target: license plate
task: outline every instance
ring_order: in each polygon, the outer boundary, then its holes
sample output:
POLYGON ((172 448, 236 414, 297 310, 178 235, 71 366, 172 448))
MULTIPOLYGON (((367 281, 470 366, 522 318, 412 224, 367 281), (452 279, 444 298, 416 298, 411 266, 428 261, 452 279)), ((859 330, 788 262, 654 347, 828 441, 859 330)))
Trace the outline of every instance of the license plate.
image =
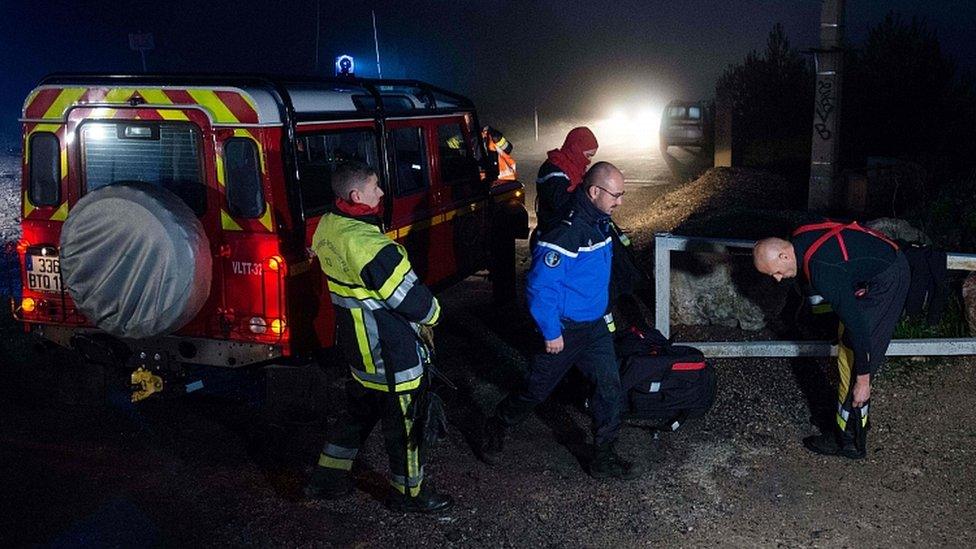
POLYGON ((26 269, 28 288, 35 291, 57 292, 61 291, 61 283, 59 257, 32 255, 26 255, 26 269))

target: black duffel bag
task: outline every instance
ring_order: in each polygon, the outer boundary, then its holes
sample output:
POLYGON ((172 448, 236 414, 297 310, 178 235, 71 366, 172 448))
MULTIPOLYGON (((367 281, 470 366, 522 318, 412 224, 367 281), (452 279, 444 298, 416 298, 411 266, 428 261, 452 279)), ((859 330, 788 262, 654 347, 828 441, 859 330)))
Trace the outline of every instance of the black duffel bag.
POLYGON ((672 345, 658 330, 633 326, 618 333, 615 339, 615 346, 620 372, 622 390, 626 396, 624 417, 630 419, 653 420, 663 429, 676 430, 688 419, 704 415, 713 405, 716 394, 716 376, 714 368, 706 361, 701 351, 691 346, 672 345))

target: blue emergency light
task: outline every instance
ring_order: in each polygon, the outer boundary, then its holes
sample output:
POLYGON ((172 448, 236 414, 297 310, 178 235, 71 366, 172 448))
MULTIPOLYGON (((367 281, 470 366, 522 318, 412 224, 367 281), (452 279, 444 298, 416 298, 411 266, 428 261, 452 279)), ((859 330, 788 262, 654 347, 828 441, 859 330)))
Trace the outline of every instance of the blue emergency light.
POLYGON ((353 57, 349 55, 341 55, 335 58, 335 72, 336 76, 352 76, 355 72, 355 65, 353 57))

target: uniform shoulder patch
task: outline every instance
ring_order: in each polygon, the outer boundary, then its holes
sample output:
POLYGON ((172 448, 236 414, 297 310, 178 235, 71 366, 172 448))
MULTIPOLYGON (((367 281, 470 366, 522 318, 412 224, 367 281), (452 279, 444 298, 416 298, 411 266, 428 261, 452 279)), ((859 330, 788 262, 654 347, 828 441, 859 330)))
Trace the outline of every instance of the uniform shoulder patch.
POLYGON ((558 266, 561 260, 561 256, 558 251, 551 250, 546 253, 544 257, 544 261, 547 266, 551 268, 558 266))

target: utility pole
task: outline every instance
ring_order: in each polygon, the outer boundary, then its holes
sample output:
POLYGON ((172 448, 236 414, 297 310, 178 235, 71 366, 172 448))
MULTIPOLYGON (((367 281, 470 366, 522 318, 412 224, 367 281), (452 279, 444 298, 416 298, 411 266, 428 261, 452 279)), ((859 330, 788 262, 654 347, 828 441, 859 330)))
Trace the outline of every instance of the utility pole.
POLYGON ((837 204, 838 183, 836 179, 839 144, 841 89, 844 50, 845 0, 823 0, 820 26, 821 48, 814 51, 816 77, 812 143, 811 166, 808 196, 808 210, 818 212, 827 212, 837 204))
POLYGON ((371 10, 374 36, 374 44, 375 48, 377 69, 379 78, 382 78, 382 74, 380 62, 380 55, 378 45, 378 37, 376 19, 375 10, 371 10))

